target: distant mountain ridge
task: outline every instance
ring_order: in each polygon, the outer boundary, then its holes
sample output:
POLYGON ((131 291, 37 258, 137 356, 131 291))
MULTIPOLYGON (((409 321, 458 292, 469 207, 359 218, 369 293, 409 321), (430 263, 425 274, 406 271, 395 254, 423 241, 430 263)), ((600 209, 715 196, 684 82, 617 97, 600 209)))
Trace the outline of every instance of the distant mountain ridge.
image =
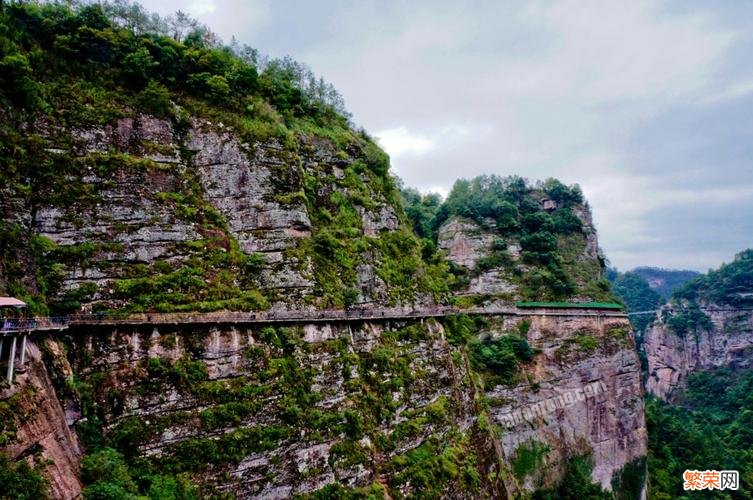
POLYGON ((691 270, 676 270, 645 266, 635 268, 629 272, 639 275, 647 281, 651 289, 657 292, 665 300, 669 298, 673 291, 679 288, 692 279, 701 274, 691 270))

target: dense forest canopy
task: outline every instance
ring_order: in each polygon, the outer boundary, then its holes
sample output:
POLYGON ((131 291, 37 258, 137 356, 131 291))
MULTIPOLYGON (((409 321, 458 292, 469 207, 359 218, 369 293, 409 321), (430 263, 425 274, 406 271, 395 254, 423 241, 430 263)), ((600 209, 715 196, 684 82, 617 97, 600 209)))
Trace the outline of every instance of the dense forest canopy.
POLYGON ((251 47, 241 46, 234 40, 227 46, 206 27, 182 13, 166 18, 147 13, 139 4, 119 1, 84 5, 74 10, 64 4, 13 3, 3 7, 3 21, 0 30, 0 92, 6 104, 51 112, 55 109, 54 86, 45 83, 70 75, 78 75, 90 80, 117 84, 134 97, 150 103, 154 113, 165 112, 164 101, 170 97, 167 90, 210 99, 213 104, 251 113, 265 101, 285 118, 308 116, 323 124, 348 119, 342 98, 333 86, 316 77, 307 67, 288 58, 270 60, 251 47))
POLYGON ((753 447, 753 371, 731 371, 726 368, 715 371, 690 374, 687 389, 680 397, 677 405, 650 398, 646 408, 649 439, 649 453, 648 457, 650 497, 659 500, 667 500, 675 498, 690 498, 683 496, 681 476, 686 469, 705 470, 740 470, 740 485, 738 491, 721 493, 713 498, 749 498, 748 494, 753 486, 753 457, 750 451, 753 447))

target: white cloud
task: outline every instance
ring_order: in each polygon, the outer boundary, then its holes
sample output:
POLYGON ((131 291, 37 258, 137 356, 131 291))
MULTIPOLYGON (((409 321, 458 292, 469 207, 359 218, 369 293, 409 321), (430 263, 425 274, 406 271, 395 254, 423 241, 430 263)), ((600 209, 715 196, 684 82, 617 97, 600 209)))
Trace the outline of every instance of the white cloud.
POLYGON ((571 99, 575 94, 588 101, 631 101, 656 98, 675 99, 703 87, 709 79, 720 54, 728 47, 734 36, 731 32, 710 29, 711 18, 701 15, 669 15, 659 12, 660 7, 656 2, 642 1, 618 2, 565 0, 529 9, 529 15, 535 19, 546 18, 548 31, 557 37, 558 42, 548 57, 541 61, 550 70, 548 74, 571 99))
POLYGON ((749 77, 741 80, 742 81, 734 81, 716 93, 711 93, 701 100, 702 104, 715 104, 748 96, 753 93, 753 77, 749 77))
POLYGON ((215 12, 217 8, 213 0, 195 0, 191 2, 187 8, 188 13, 189 13, 193 16, 199 17, 208 14, 215 12))
POLYGON ((429 138, 411 133, 406 127, 401 126, 377 132, 376 136, 379 143, 392 158, 396 158, 406 155, 419 155, 424 154, 431 150, 435 147, 435 142, 429 138))

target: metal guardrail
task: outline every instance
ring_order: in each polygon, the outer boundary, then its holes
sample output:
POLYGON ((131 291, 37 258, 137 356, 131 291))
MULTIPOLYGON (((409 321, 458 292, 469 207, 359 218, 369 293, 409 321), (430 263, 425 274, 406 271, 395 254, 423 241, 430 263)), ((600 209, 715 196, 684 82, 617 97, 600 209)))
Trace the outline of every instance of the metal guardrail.
POLYGON ((0 319, 0 333, 11 333, 38 330, 54 330, 67 328, 69 322, 67 317, 59 316, 61 317, 46 317, 24 318, 6 318, 0 319))

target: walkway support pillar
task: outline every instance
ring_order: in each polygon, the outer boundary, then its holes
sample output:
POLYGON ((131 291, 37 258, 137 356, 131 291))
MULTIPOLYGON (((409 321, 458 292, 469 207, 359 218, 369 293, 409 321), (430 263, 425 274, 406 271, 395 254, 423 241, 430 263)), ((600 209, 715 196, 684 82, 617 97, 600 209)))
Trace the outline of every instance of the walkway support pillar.
POLYGON ((20 361, 19 366, 24 369, 25 365, 26 343, 28 334, 23 334, 22 337, 21 348, 20 357, 20 361))
POLYGON ((12 385, 13 381, 14 367, 17 336, 12 336, 11 348, 9 353, 7 373, 7 378, 9 385, 12 385))

